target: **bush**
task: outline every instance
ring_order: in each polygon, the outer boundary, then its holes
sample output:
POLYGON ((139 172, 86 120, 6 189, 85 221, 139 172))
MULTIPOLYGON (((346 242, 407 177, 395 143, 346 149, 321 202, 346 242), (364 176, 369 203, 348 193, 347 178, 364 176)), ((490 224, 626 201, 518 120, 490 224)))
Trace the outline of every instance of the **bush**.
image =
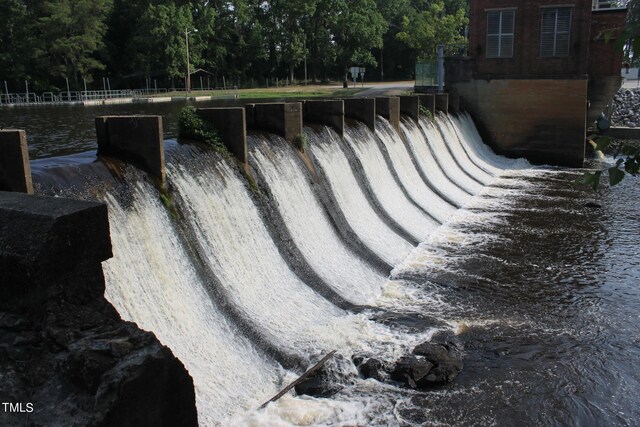
POLYGON ((194 107, 189 106, 182 109, 179 114, 179 137, 203 142, 212 147, 217 151, 225 155, 230 155, 227 149, 223 144, 218 132, 212 124, 202 119, 197 113, 194 107))

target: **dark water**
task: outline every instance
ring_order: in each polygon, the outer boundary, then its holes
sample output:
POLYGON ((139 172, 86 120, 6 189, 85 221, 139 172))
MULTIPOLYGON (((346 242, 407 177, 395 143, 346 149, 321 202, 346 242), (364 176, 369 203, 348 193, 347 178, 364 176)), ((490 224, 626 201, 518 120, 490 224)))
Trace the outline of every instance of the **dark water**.
POLYGON ((454 233, 465 238, 466 242, 428 245, 425 249, 447 260, 445 266, 421 268, 412 272, 411 285, 444 302, 437 314, 432 306, 424 307, 426 312, 457 326, 467 346, 466 368, 455 382, 443 390, 416 395, 397 406, 400 416, 413 424, 436 425, 603 425, 640 425, 640 182, 632 177, 613 189, 604 188, 599 195, 573 187, 574 173, 568 171, 528 178, 530 187, 513 190, 510 195, 497 199, 494 207, 475 211, 491 220, 487 224, 459 222, 454 233), (603 206, 595 209, 584 207, 584 202, 596 198, 603 206))
POLYGON ((187 105, 193 105, 199 107, 213 107, 243 105, 252 100, 217 100, 197 103, 172 102, 149 104, 122 104, 91 106, 58 106, 8 107, 0 108, 0 128, 22 129, 26 131, 30 158, 34 159, 64 155, 97 149, 94 119, 99 116, 110 115, 127 115, 142 114, 161 115, 163 119, 163 125, 165 138, 177 138, 177 116, 180 110, 187 105))

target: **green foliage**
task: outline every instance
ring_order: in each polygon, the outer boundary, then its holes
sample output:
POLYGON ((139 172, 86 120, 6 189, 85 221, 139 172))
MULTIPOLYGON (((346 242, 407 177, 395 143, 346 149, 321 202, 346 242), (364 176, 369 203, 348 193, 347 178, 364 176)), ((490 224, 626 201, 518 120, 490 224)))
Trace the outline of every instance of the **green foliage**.
POLYGON ((308 148, 308 136, 304 132, 299 135, 293 140, 293 145, 300 151, 304 153, 308 148))
POLYGON ((417 11, 410 16, 404 16, 402 23, 402 31, 395 35, 398 39, 419 52, 419 59, 436 58, 437 45, 444 45, 447 52, 456 52, 465 46, 466 40, 463 35, 464 27, 469 23, 465 9, 460 8, 450 14, 446 9, 444 0, 434 0, 421 12, 417 11))
POLYGON ((197 113, 195 108, 190 106, 184 108, 180 111, 178 120, 179 124, 179 137, 204 142, 226 157, 230 156, 229 152, 222 142, 218 132, 212 124, 202 119, 197 113))
POLYGON ((419 115, 424 116, 431 120, 434 120, 434 116, 431 110, 427 109, 424 105, 420 104, 419 107, 419 115))
MULTIPOLYGON (((613 150, 613 156, 617 163, 607 169, 607 173, 609 180, 609 185, 614 186, 620 183, 627 174, 637 176, 640 172, 640 147, 626 144, 615 143, 611 138, 604 136, 592 136, 589 140, 595 151, 603 152, 606 150, 613 150)), ((582 178, 582 183, 591 187, 595 190, 599 189, 600 181, 603 171, 586 172, 582 178)))

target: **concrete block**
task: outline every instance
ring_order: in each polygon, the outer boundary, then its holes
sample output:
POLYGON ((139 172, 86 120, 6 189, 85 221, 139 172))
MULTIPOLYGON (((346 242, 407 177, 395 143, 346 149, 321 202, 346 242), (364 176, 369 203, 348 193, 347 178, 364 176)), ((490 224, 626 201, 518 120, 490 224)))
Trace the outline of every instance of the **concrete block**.
POLYGON ((223 143, 227 148, 241 163, 247 163, 246 122, 245 109, 241 107, 225 108, 200 108, 196 110, 197 114, 205 120, 211 123, 218 131, 223 143))
POLYGON ((400 96, 400 110, 401 114, 406 115, 413 119, 417 122, 419 118, 419 106, 420 104, 419 97, 414 95, 415 96, 400 96))
POLYGON ((424 106, 427 110, 431 112, 431 114, 435 117, 436 108, 435 103, 435 95, 433 94, 420 94, 422 95, 418 95, 420 101, 420 105, 424 106))
POLYGON ((27 193, 33 193, 32 177, 30 167, 26 135, 24 130, 0 130, 0 191, 11 191, 27 193))
POLYGON ((103 116, 95 118, 96 131, 98 143, 98 155, 114 157, 139 167, 159 179, 162 186, 166 182, 163 139, 162 116, 103 116))
POLYGON ((376 114, 380 115, 388 120, 392 126, 399 132, 400 125, 399 127, 400 114, 400 101, 398 97, 376 97, 376 114))
POLYGON ((97 271, 101 276, 100 263, 112 256, 108 218, 106 205, 99 203, 5 192, 0 192, 0 271, 4 272, 0 290, 0 302, 18 299, 27 303, 38 303, 60 294, 70 294, 74 297, 88 292, 94 296, 102 296, 104 283, 92 290, 86 289, 94 285, 83 280, 97 271))
POLYGON ((296 138, 302 134, 302 104, 299 102, 288 102, 284 103, 276 103, 254 104, 249 109, 253 111, 250 129, 263 130, 275 133, 283 137, 289 142, 293 142, 296 138))
POLYGON ((344 128, 344 115, 345 109, 343 100, 304 100, 303 117, 304 122, 315 123, 329 126, 335 130, 340 136, 343 136, 344 128))
POLYGON ((437 111, 442 111, 440 112, 448 113, 449 105, 449 94, 445 93, 441 93, 443 94, 436 94, 435 97, 435 107, 437 111))
POLYGON ((456 93, 448 93, 448 103, 449 101, 448 111, 454 113, 458 113, 460 110, 460 98, 458 94, 456 93))
POLYGON ((370 129, 375 132, 376 106, 376 102, 374 98, 351 98, 347 99, 344 99, 344 108, 345 116, 363 122, 370 129))

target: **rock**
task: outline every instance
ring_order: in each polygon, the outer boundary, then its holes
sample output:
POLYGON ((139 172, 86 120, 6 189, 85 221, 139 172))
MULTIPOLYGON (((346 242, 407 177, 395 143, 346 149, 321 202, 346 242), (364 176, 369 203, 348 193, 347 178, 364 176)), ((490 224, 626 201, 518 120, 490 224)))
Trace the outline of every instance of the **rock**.
POLYGON ((411 355, 401 357, 395 364, 394 368, 390 373, 391 378, 396 381, 404 383, 408 385, 412 388, 421 388, 422 381, 429 373, 434 366, 434 364, 428 361, 426 358, 411 355))
POLYGON ((432 341, 423 343, 417 346, 413 350, 413 355, 421 356, 434 365, 427 376, 417 384, 421 387, 429 387, 443 385, 454 380, 463 368, 463 344, 461 340, 451 332, 444 332, 436 334, 432 337, 432 341))
POLYGON ((379 381, 382 381, 382 375, 383 363, 377 359, 371 358, 362 363, 358 367, 358 371, 365 379, 372 378, 379 381))
POLYGON ((317 372, 315 374, 308 377, 300 383, 295 386, 295 390, 298 395, 307 395, 317 397, 329 397, 335 394, 341 390, 343 386, 333 381, 332 376, 323 368, 317 372))
POLYGON ((591 208, 601 208, 601 205, 595 202, 591 201, 584 203, 584 207, 591 208))

